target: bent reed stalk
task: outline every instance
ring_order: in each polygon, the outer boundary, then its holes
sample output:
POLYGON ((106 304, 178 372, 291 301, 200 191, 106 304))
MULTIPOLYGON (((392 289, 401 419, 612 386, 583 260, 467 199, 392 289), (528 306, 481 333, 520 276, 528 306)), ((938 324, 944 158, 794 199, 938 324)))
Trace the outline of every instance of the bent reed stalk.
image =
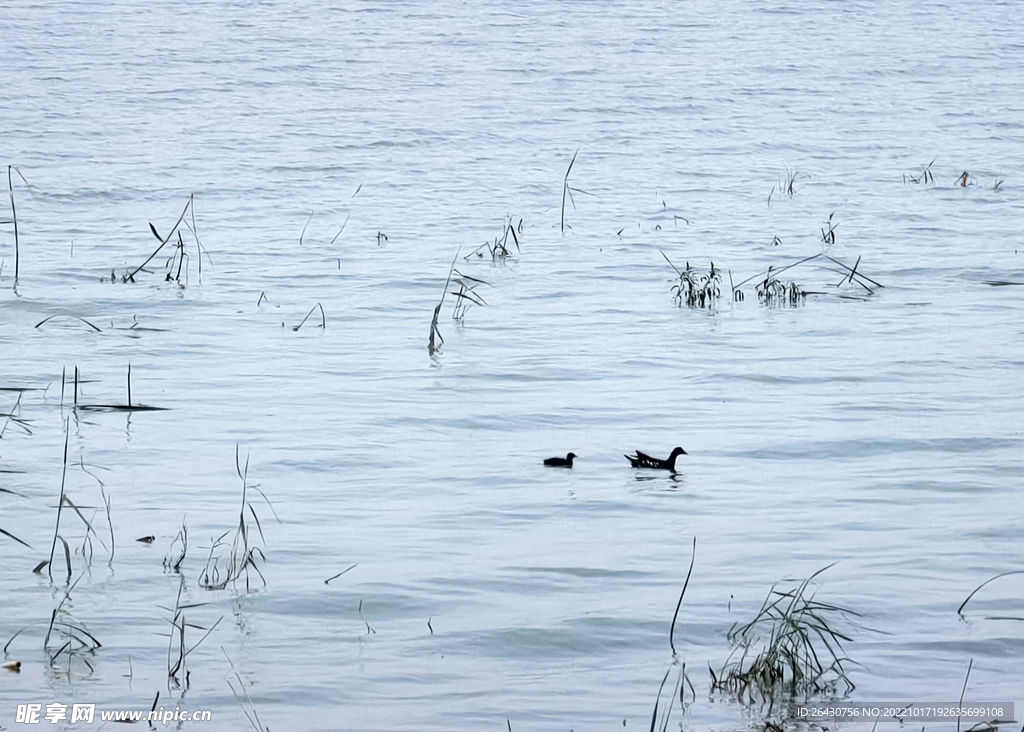
MULTIPOLYGON (((137 267, 129 273, 122 276, 121 281, 125 283, 130 282, 134 282, 134 276, 144 269, 144 268, 163 248, 178 232, 179 228, 184 221, 186 216, 193 206, 194 198, 194 194, 191 194, 180 216, 166 237, 161 237, 158 233, 154 225, 150 222, 150 228, 152 232, 160 242, 159 246, 137 267)), ((180 244, 181 250, 183 252, 183 244, 180 244)))

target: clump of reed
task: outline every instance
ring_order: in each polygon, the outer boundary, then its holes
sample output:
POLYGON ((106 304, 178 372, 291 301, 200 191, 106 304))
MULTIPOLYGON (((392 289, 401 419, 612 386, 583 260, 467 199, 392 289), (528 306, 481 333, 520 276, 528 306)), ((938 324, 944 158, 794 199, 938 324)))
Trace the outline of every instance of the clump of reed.
POLYGON ((241 502, 237 526, 233 529, 225 532, 213 542, 205 565, 198 579, 199 587, 210 590, 221 590, 245 576, 246 592, 251 590, 250 571, 255 572, 264 587, 266 583, 259 568, 260 561, 265 560, 263 550, 254 543, 257 533, 261 544, 265 542, 259 517, 247 494, 251 490, 258 492, 270 507, 270 502, 259 488, 248 484, 247 477, 249 460, 248 455, 243 466, 240 460, 239 448, 236 444, 236 471, 242 483, 241 502), (224 541, 230 535, 230 541, 224 541), (251 529, 255 526, 256 534, 251 529))
POLYGON ((780 195, 791 199, 795 194, 795 183, 797 179, 803 175, 797 170, 790 170, 787 166, 783 178, 776 183, 772 188, 767 199, 769 207, 770 207, 773 195, 778 191, 780 195))
MULTIPOLYGON (((40 575, 45 567, 52 584, 55 559, 59 542, 63 552, 66 585, 62 598, 52 612, 43 643, 43 649, 50 667, 54 672, 65 673, 69 676, 87 669, 90 673, 94 670, 90 660, 102 644, 83 624, 74 617, 68 607, 71 595, 84 573, 73 582, 72 549, 64 534, 66 530, 62 520, 66 509, 73 511, 86 527, 81 546, 75 549, 74 554, 84 560, 86 573, 93 561, 93 537, 105 546, 84 512, 85 507, 76 504, 67 493, 68 461, 70 434, 70 417, 65 422, 65 439, 62 474, 54 531, 49 558, 36 565, 32 572, 40 575)), ((84 459, 79 459, 82 470, 97 480, 106 506, 108 523, 111 527, 110 559, 113 560, 113 533, 110 518, 110 502, 103 488, 103 484, 95 475, 85 468, 84 459)), ((23 631, 19 630, 8 642, 4 649, 5 654, 10 643, 23 631)))
POLYGON ((664 252, 660 252, 677 274, 679 280, 671 289, 674 301, 678 306, 699 309, 714 309, 721 295, 721 270, 717 270, 712 262, 709 270, 699 270, 691 267, 688 261, 682 271, 676 267, 664 252))
POLYGON ((145 267, 170 243, 177 241, 171 245, 171 254, 165 259, 164 266, 165 273, 164 281, 169 282, 173 281, 182 287, 187 283, 188 273, 187 262, 189 258, 182 232, 182 227, 188 230, 195 245, 199 279, 201 283, 202 267, 202 257, 205 252, 199 240, 195 223, 193 194, 189 198, 180 216, 166 236, 161 236, 154 224, 149 224, 150 230, 160 243, 154 251, 138 266, 131 270, 126 270, 119 279, 112 270, 111 282, 119 280, 123 283, 135 282, 135 276, 143 272, 149 272, 145 267))
POLYGON ((841 274, 840 281, 826 285, 836 290, 848 285, 856 285, 868 295, 874 294, 875 290, 884 286, 861 272, 859 268, 862 259, 858 258, 852 267, 826 253, 822 252, 781 267, 769 266, 765 272, 751 276, 732 287, 734 300, 743 301, 742 286, 755 281, 755 291, 761 304, 767 306, 793 306, 802 304, 808 295, 822 295, 830 293, 828 289, 812 291, 806 290, 795 282, 780 279, 780 275, 794 268, 811 263, 824 266, 825 271, 841 274))
POLYGON ((802 303, 807 294, 794 282, 782 282, 773 276, 770 266, 764 279, 756 285, 755 289, 760 303, 767 306, 795 306, 802 303))
POLYGON ((728 634, 733 650, 724 666, 717 674, 711 669, 712 689, 733 695, 740 701, 756 702, 778 698, 834 693, 843 684, 847 693, 855 688, 847 674, 845 664, 850 663, 841 644, 852 639, 837 627, 860 615, 852 610, 817 600, 810 588, 811 582, 829 567, 824 567, 788 590, 773 586, 753 620, 742 625, 733 625, 728 634))

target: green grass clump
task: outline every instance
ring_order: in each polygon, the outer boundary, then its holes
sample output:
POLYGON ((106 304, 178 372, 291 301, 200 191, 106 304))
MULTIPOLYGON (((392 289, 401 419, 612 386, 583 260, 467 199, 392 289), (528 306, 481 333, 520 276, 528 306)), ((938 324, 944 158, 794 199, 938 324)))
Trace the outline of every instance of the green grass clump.
POLYGON ((835 693, 841 684, 847 693, 855 688, 847 674, 845 664, 849 663, 841 643, 852 640, 836 627, 860 614, 842 607, 818 601, 809 589, 811 581, 829 567, 825 567, 788 590, 778 589, 778 584, 772 587, 755 618, 747 624, 733 626, 728 637, 734 649, 718 675, 711 671, 713 688, 750 701, 835 693))

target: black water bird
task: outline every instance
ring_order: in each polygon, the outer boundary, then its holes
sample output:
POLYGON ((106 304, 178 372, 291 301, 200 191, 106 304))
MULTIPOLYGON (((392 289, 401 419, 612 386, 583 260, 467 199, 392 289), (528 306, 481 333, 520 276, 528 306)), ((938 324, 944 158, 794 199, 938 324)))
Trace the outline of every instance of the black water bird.
POLYGON ((555 457, 549 458, 544 460, 544 465, 551 467, 563 467, 572 468, 573 464, 573 459, 578 456, 571 452, 570 451, 565 458, 555 457))
POLYGON ((688 454, 680 447, 676 447, 672 452, 668 459, 665 460, 652 457, 640 451, 636 451, 634 456, 627 455, 625 456, 634 468, 664 469, 675 472, 675 463, 678 456, 688 454))

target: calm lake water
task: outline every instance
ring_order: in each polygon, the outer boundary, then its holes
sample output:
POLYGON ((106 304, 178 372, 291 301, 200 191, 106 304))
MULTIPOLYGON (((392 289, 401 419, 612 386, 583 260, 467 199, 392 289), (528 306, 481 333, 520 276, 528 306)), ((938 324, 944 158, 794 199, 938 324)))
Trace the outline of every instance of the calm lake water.
POLYGON ((251 730, 246 709, 272 730, 648 730, 660 683, 673 662, 669 628, 696 542, 696 560, 672 638, 694 688, 685 718, 676 703, 669 729, 744 729, 780 715, 710 690, 730 654, 729 627, 752 620, 774 583, 813 575, 816 599, 861 612, 844 645, 853 702, 957 701, 971 665, 965 701, 1024 703, 1024 574, 996 580, 956 610, 985 579, 1022 568, 1024 311, 1022 5, 1011 3, 721 3, 170 3, 12 2, 0 7, 2 163, 11 165, 18 224, 17 285, 13 226, 0 225, 0 527, 31 547, 0 535, 0 639, 21 673, 0 672, 0 727, 15 729, 18 703, 95 703, 100 710, 164 707, 213 711, 212 729, 251 730), (259 572, 216 590, 200 586, 214 541, 238 527, 242 493, 235 455, 248 462, 246 521, 259 572), (778 276, 812 292, 795 307, 763 306, 754 288, 767 272, 824 252, 885 287, 836 286, 849 272, 821 257, 778 276), (451 295, 440 312, 441 351, 428 354, 430 321, 454 257, 486 302, 453 322, 451 295), (712 310, 676 306, 671 289, 677 278, 662 252, 678 267, 721 272, 723 297, 712 310), (192 194, 191 231, 183 226, 180 282, 165 281, 176 238, 130 283, 122 282, 168 235, 192 194), (684 446, 678 474, 630 469, 623 452, 667 453, 684 446), (179 651, 168 638, 178 605, 188 631, 187 690, 167 678, 179 651), (503 262, 473 253, 512 220, 520 245, 503 262), (60 540, 50 576, 31 569, 51 555, 67 438, 66 475, 59 533, 69 546, 72 590, 60 540), (103 647, 48 662, 68 637, 86 631, 103 647), (178 573, 164 567, 183 523, 189 543, 178 573), (86 410, 89 405, 126 405, 129 363, 132 401, 165 411, 86 410), (542 459, 574 451, 573 470, 544 469, 542 459), (563 216, 563 180, 576 150, 563 216))

